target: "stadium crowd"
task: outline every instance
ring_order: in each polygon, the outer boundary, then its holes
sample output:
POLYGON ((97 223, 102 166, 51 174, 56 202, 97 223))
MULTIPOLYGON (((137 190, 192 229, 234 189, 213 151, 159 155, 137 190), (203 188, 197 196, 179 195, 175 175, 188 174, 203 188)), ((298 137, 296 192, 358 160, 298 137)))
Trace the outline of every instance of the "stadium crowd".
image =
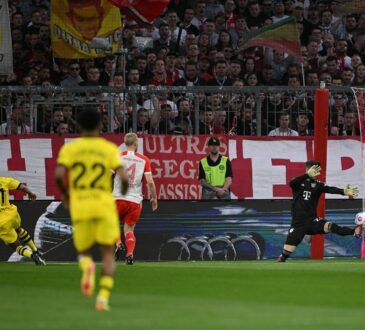
MULTIPOLYGON (((132 130, 132 112, 137 111, 135 130, 137 133, 192 134, 198 130, 202 134, 293 136, 313 135, 313 95, 302 93, 265 93, 265 86, 319 86, 320 80, 329 85, 365 87, 365 13, 349 13, 342 15, 333 10, 334 1, 252 0, 171 0, 164 13, 149 26, 143 26, 134 21, 123 18, 123 45, 127 53, 96 59, 69 60, 53 58, 50 34, 50 0, 8 0, 9 4, 14 60, 14 72, 7 76, 0 76, 0 85, 45 86, 62 86, 70 89, 80 86, 112 86, 120 88, 142 86, 263 86, 261 94, 243 93, 210 93, 188 94, 162 93, 132 97, 133 93, 105 94, 96 96, 99 107, 111 100, 114 108, 112 126, 108 125, 108 113, 106 109, 103 131, 127 132, 132 130), (301 44, 301 59, 266 47, 244 48, 242 41, 247 33, 290 17, 295 17, 301 44), (199 99, 199 119, 195 120, 196 108, 195 98, 199 99), (261 118, 256 118, 259 105, 261 118)), ((12 134, 27 133, 32 131, 63 134, 76 132, 75 113, 78 107, 72 102, 54 104, 46 100, 37 107, 37 123, 33 129, 27 120, 30 105, 27 99, 17 98, 9 115, 2 109, 0 134, 12 134)), ((330 135, 359 135, 356 101, 346 93, 332 93, 330 101, 330 135)))

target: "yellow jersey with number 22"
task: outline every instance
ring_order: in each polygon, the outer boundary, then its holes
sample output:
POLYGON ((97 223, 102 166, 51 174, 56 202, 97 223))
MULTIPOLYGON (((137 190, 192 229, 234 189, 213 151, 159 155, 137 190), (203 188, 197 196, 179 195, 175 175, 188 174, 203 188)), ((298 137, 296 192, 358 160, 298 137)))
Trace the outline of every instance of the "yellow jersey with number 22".
POLYGON ((57 164, 64 166, 68 169, 68 179, 70 199, 70 210, 72 219, 79 221, 103 218, 110 216, 114 217, 117 211, 112 193, 112 183, 110 170, 115 170, 123 165, 120 159, 118 147, 114 144, 100 137, 83 137, 62 146, 58 156, 57 164))

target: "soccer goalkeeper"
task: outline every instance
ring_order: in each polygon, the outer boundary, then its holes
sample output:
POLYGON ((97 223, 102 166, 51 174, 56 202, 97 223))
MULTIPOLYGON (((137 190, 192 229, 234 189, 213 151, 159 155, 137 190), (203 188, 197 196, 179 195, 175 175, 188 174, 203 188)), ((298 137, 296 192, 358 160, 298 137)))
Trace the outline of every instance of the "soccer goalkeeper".
POLYGON ((314 179, 320 174, 321 170, 320 163, 312 160, 306 162, 306 174, 295 178, 289 183, 293 193, 293 199, 291 211, 292 215, 292 221, 282 253, 278 258, 278 262, 285 262, 301 242, 306 234, 309 235, 333 233, 343 236, 350 235, 357 237, 361 237, 362 225, 355 228, 342 227, 325 219, 318 218, 316 213, 318 201, 322 193, 338 194, 353 197, 358 196, 358 188, 348 185, 343 189, 327 186, 323 183, 314 179))

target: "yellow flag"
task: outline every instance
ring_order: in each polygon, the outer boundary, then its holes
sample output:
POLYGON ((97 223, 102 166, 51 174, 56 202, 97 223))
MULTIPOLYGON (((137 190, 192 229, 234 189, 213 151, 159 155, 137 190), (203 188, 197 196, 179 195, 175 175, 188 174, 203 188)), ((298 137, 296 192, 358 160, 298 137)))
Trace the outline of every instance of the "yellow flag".
POLYGON ((107 0, 52 0, 51 5, 51 35, 53 54, 55 58, 66 58, 70 59, 94 57, 103 57, 109 54, 115 53, 118 49, 118 42, 121 36, 121 21, 120 10, 114 6, 107 0))

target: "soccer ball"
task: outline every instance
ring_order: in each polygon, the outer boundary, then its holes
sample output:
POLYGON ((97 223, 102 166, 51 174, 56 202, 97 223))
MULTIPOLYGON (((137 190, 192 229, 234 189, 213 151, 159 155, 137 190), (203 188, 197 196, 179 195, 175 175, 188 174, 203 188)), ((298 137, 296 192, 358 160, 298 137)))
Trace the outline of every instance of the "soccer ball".
POLYGON ((361 213, 357 213, 355 219, 356 226, 357 225, 364 225, 365 223, 365 212, 359 212, 361 213))

